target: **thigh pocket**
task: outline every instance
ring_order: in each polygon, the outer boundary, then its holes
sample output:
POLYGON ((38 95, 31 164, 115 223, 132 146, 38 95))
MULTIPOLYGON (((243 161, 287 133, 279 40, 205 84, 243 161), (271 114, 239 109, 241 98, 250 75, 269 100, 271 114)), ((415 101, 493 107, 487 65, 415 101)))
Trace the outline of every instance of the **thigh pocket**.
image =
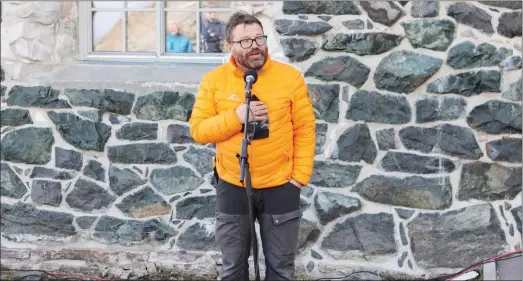
POLYGON ((224 253, 231 254, 239 254, 243 251, 245 251, 246 243, 248 242, 250 231, 248 227, 248 222, 246 223, 248 215, 236 215, 226 214, 221 212, 217 212, 216 221, 216 228, 215 237, 218 248, 224 253))
POLYGON ((282 255, 286 255, 293 254, 296 252, 298 244, 298 239, 300 223, 300 219, 302 215, 302 211, 303 210, 299 209, 294 211, 283 214, 275 215, 269 215, 271 222, 268 226, 269 247, 274 251, 282 255))

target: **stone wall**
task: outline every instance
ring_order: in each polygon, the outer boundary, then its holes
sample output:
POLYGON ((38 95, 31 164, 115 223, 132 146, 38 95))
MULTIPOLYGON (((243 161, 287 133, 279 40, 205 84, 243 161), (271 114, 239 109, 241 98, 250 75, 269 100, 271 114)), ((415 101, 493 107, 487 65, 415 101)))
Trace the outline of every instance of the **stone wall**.
MULTIPOLYGON (((313 277, 336 277, 358 270, 372 270, 389 276, 426 277, 456 270, 497 254, 521 248, 522 115, 521 102, 521 3, 488 1, 476 2, 399 1, 395 2, 321 2, 297 1, 260 4, 256 8, 266 27, 274 52, 282 51, 289 63, 302 70, 307 81, 318 121, 315 171, 310 186, 303 189, 302 206, 304 210, 299 241, 298 274, 313 277)), ((165 269, 175 269, 186 274, 215 276, 220 264, 220 256, 214 243, 214 214, 215 194, 211 179, 213 145, 198 145, 190 138, 186 117, 194 102, 194 90, 176 91, 151 87, 139 92, 128 88, 94 88, 89 85, 35 84, 9 81, 2 86, 1 199, 2 264, 6 266, 52 268, 121 277, 141 276, 165 269)), ((15 63, 26 63, 23 57, 12 58, 15 63)), ((26 13, 38 18, 40 13, 26 13)))

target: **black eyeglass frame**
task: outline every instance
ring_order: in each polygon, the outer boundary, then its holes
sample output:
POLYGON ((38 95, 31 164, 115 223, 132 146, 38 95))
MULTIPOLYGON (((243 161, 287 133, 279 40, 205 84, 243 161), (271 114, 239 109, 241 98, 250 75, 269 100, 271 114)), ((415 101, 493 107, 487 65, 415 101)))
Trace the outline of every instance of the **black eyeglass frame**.
POLYGON ((251 48, 253 44, 255 41, 258 46, 262 46, 266 44, 267 40, 267 35, 261 35, 263 36, 259 36, 253 39, 244 39, 236 41, 229 41, 229 43, 239 43, 242 48, 245 49, 251 48), (257 40, 260 40, 258 39, 263 39, 263 43, 260 44, 257 40), (241 43, 249 44, 248 46, 243 46, 245 45, 241 43), (250 41, 250 44, 249 43, 250 41))

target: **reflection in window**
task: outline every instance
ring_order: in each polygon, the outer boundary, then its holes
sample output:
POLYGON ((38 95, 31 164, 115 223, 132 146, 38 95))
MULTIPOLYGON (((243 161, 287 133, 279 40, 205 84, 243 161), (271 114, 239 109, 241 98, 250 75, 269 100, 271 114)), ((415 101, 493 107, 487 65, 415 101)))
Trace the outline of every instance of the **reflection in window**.
POLYGON ((230 12, 223 12, 208 11, 201 13, 200 30, 201 43, 200 48, 201 53, 220 53, 224 52, 225 36, 225 28, 226 22, 230 16, 230 12))
POLYGON ((196 21, 195 12, 167 12, 166 15, 166 53, 185 53, 192 52, 196 48, 195 44, 196 40, 196 31, 194 27, 196 26, 196 21))

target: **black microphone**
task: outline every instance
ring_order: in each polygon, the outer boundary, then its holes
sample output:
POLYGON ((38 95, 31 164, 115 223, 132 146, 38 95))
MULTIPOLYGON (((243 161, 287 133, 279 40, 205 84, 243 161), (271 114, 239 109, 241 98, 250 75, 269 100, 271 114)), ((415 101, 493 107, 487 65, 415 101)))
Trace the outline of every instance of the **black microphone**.
POLYGON ((246 96, 250 96, 250 91, 252 87, 252 85, 256 83, 258 76, 257 72, 251 68, 244 73, 244 80, 246 83, 246 87, 245 92, 246 90, 246 96))

